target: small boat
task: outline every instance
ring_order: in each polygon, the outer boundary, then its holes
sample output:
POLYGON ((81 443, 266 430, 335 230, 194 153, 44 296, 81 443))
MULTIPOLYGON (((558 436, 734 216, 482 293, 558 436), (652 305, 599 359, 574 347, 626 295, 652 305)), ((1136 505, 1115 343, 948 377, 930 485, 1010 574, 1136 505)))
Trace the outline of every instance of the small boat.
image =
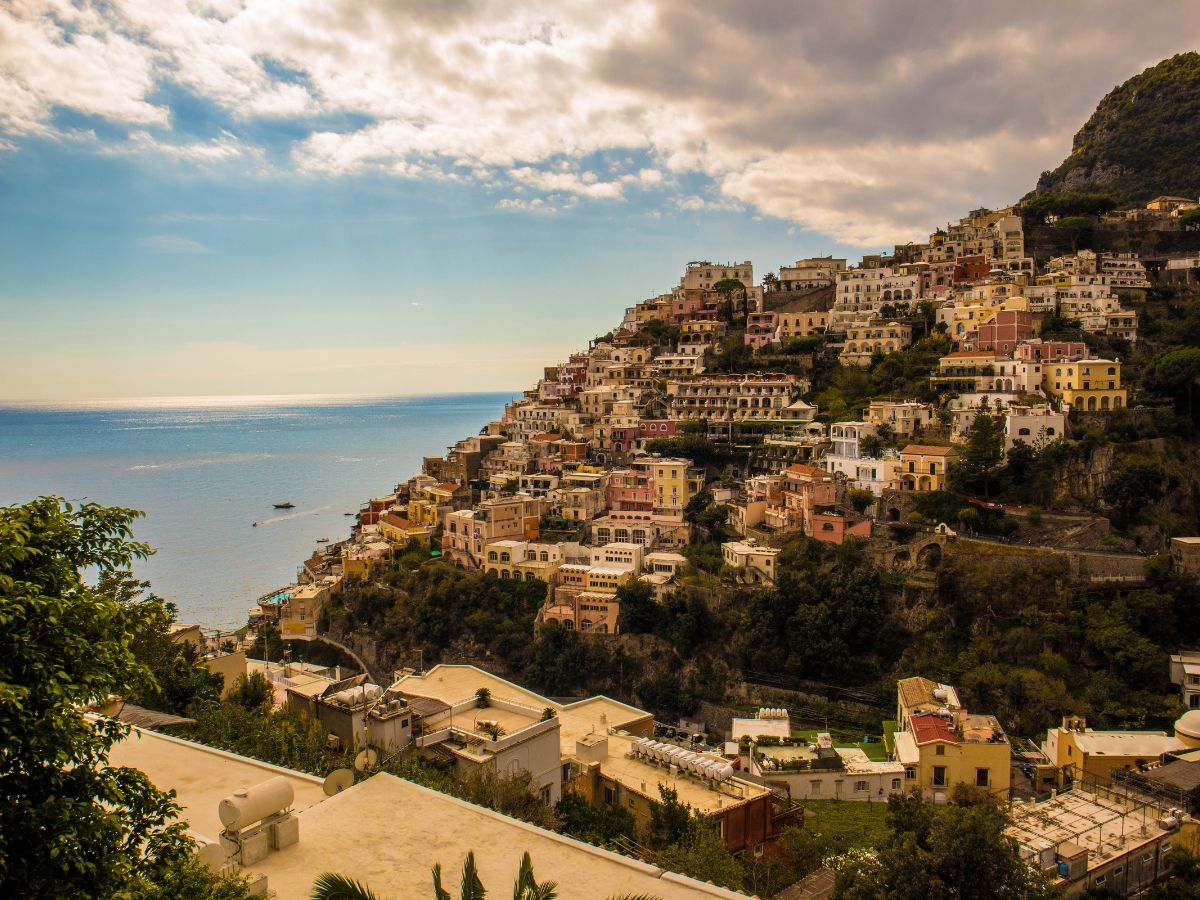
POLYGON ((328 538, 319 538, 315 540, 318 543, 327 543, 331 540, 328 538))
POLYGON ((258 524, 260 523, 254 522, 252 523, 252 527, 258 527, 258 524))
POLYGON ((288 502, 280 503, 273 504, 275 509, 291 509, 295 507, 295 504, 288 502))

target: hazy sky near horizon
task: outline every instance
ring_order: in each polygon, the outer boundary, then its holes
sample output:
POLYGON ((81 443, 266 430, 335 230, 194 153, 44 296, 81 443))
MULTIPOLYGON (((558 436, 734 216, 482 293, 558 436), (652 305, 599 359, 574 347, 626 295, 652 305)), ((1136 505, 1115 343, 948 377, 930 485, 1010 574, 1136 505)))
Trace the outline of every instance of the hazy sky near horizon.
POLYGON ((606 3, 379 0, 10 0, 0 6, 0 401, 193 394, 412 393, 522 388, 542 367, 615 325, 626 306, 671 288, 689 259, 753 259, 758 276, 798 257, 830 253, 852 257, 922 236, 972 207, 1011 203, 1069 151, 1071 136, 1111 87, 1170 54, 1200 47, 1200 7, 1191 2, 1015 2, 1006 4, 710 2, 691 0, 610 0, 606 3))

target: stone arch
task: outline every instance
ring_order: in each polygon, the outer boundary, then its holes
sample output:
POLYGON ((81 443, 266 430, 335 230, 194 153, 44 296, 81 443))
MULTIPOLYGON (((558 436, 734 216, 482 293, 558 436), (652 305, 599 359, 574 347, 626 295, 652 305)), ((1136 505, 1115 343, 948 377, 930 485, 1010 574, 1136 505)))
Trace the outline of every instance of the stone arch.
POLYGON ((897 507, 891 507, 887 512, 888 520, 892 522, 900 522, 901 510, 897 507))
POLYGON ((911 553, 907 550, 900 550, 893 555, 893 565, 897 567, 906 566, 911 564, 911 553))
POLYGON ((1096 408, 1096 398, 1093 396, 1089 396, 1087 399, 1087 409, 1090 411, 1094 411, 1096 408))
POLYGON ((1100 402, 1100 409, 1104 411, 1109 410, 1110 406, 1109 396, 1102 396, 1100 402))

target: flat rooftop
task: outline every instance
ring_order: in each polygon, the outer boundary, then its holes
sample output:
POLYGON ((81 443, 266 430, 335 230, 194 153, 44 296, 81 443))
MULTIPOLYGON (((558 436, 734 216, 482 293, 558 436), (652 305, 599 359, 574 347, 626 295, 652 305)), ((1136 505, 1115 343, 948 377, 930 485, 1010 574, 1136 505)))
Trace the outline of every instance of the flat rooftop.
POLYGON ((325 797, 320 779, 167 736, 136 731, 113 748, 112 763, 142 768, 160 789, 175 789, 193 832, 214 840, 220 829, 217 811, 219 801, 234 791, 280 774, 290 779, 297 796, 292 810, 300 816, 299 844, 271 854, 250 869, 268 876, 268 888, 284 900, 308 898, 317 875, 330 870, 363 881, 384 897, 429 896, 432 890, 431 866, 440 862, 448 881, 456 883, 466 852, 474 850, 483 883, 495 893, 505 891, 515 878, 523 851, 530 852, 538 879, 558 881, 560 898, 572 900, 619 893, 649 894, 667 900, 708 897, 733 898, 742 896, 518 821, 386 774, 378 774, 332 797, 325 797))
MULTIPOLYGON (((678 790, 680 800, 707 814, 740 803, 745 799, 766 793, 765 789, 736 779, 719 790, 714 790, 695 778, 684 775, 672 778, 669 768, 657 766, 647 761, 627 757, 637 736, 650 733, 652 714, 602 695, 566 704, 558 703, 488 672, 466 665, 438 665, 422 676, 406 676, 392 687, 405 693, 435 698, 451 705, 473 697, 480 687, 487 687, 493 699, 513 701, 539 711, 549 707, 556 711, 559 721, 560 751, 563 757, 576 757, 578 740, 591 735, 604 735, 611 729, 630 731, 628 735, 608 734, 607 755, 601 764, 602 771, 629 789, 658 800, 658 784, 678 790)), ((502 711, 492 708, 471 711, 481 718, 502 719, 502 711)), ((455 716, 456 725, 463 716, 459 714, 455 716)))
POLYGON ((223 827, 218 816, 219 802, 236 790, 253 786, 279 775, 287 777, 292 784, 295 795, 293 811, 303 810, 326 799, 320 778, 269 764, 166 735, 134 728, 126 738, 113 746, 109 755, 109 764, 141 769, 160 790, 176 790, 182 808, 181 817, 188 822, 193 833, 211 842, 216 841, 223 827))
POLYGON ((1085 753, 1096 756, 1115 756, 1156 757, 1168 752, 1186 749, 1186 745, 1180 740, 1163 732, 1098 732, 1090 730, 1075 734, 1075 743, 1085 753))

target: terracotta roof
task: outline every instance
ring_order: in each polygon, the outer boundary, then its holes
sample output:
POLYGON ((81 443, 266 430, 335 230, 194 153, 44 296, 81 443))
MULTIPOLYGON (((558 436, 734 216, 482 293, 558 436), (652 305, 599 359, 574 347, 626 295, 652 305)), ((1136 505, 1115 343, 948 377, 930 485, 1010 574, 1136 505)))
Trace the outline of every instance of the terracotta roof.
POLYGON ((946 447, 914 444, 906 446, 901 450, 901 454, 944 456, 955 455, 955 450, 951 447, 946 447))
POLYGON ((389 513, 381 517, 380 521, 397 528, 406 529, 413 527, 413 524, 408 520, 393 513, 389 513))
POLYGON ((957 737, 951 725, 944 719, 935 715, 926 714, 911 717, 909 721, 911 730, 918 745, 936 741, 957 742, 957 737))
POLYGON ((805 475, 813 477, 820 477, 826 479, 830 477, 829 473, 818 467, 802 464, 794 464, 786 467, 785 472, 800 475, 805 475))
POLYGON ((552 433, 541 433, 530 438, 531 441, 537 441, 548 442, 558 440, 559 435, 552 433))
POLYGON ((433 489, 437 490, 446 491, 453 493, 459 490, 461 486, 458 483, 447 482, 435 486, 433 489))
MULTIPOLYGON (((1002 354, 986 351, 954 351, 941 357, 941 359, 975 358, 980 357, 986 357, 998 359, 1005 358, 1002 354)), ((984 325, 990 323, 980 323, 984 325)))
POLYGON ((936 699, 934 693, 938 686, 936 682, 919 676, 902 679, 897 682, 898 693, 903 704, 910 709, 922 703, 933 703, 936 699))

